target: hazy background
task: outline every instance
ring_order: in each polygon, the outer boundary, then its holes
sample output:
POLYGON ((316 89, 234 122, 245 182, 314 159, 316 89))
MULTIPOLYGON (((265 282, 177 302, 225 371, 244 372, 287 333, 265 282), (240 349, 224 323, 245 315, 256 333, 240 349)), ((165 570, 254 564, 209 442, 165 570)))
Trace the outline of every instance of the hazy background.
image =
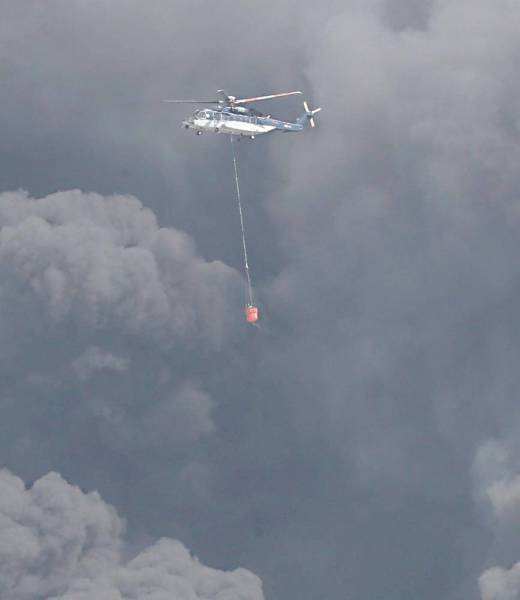
MULTIPOLYGON (((0 567, 6 598, 138 599, 153 585, 158 598, 261 599, 260 581, 250 572, 221 573, 241 566, 258 575, 268 600, 335 598, 362 600, 515 600, 520 597, 518 518, 520 512, 519 307, 520 6, 516 0, 261 2, 134 0, 0 0, 0 457, 5 470, 0 481, 0 567), (191 109, 162 104, 162 98, 212 98, 220 87, 239 97, 301 88, 312 107, 324 106, 315 130, 242 141, 237 148, 253 278, 262 316, 260 330, 244 324, 241 246, 229 141, 224 136, 196 135, 179 127, 191 109), (217 571, 193 566, 186 548, 217 571)), ((293 120, 303 111, 299 97, 265 104, 261 109, 293 120)))

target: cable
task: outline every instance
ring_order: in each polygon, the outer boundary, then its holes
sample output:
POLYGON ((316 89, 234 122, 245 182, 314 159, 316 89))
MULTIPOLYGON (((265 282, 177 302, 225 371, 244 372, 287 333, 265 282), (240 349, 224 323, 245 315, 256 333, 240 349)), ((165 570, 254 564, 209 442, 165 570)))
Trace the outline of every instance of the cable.
POLYGON ((251 277, 249 268, 244 223, 241 199, 238 174, 237 164, 235 152, 233 136, 230 136, 234 168, 235 178, 237 197, 237 201, 239 212, 242 237, 245 270, 247 281, 248 289, 249 305, 253 305, 253 295, 251 277))

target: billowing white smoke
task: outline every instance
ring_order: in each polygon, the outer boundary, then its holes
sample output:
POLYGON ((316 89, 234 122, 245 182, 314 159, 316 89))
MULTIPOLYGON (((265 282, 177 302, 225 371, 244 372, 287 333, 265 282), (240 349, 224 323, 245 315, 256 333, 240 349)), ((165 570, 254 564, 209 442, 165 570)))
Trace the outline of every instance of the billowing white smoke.
POLYGON ((509 570, 497 567, 490 568, 483 573, 479 579, 479 584, 482 600, 518 600, 520 597, 520 563, 518 563, 509 570))
POLYGON ((498 521, 509 518, 520 510, 520 474, 515 471, 515 461, 511 451, 507 446, 496 441, 489 441, 481 446, 477 453, 474 465, 474 473, 478 482, 478 487, 481 498, 491 506, 494 518, 498 521))
POLYGON ((127 196, 103 196, 74 190, 53 194, 38 200, 31 199, 23 192, 0 194, 0 336, 13 334, 9 327, 14 315, 17 329, 15 340, 20 334, 19 327, 22 322, 34 333, 43 321, 50 321, 56 326, 70 321, 81 330, 98 331, 108 326, 116 329, 122 334, 133 335, 167 344, 203 339, 207 343, 218 344, 225 332, 226 308, 229 304, 238 279, 233 270, 218 261, 208 263, 197 256, 190 238, 177 230, 160 228, 152 212, 143 208, 137 199, 127 196))
MULTIPOLYGON (((481 446, 477 453, 473 470, 477 486, 479 498, 490 511, 492 516, 492 526, 495 537, 495 546, 506 547, 507 554, 512 554, 518 551, 518 545, 516 541, 518 534, 518 517, 520 513, 520 475, 514 447, 505 443, 494 441, 489 441, 481 446), (508 540, 509 536, 515 540, 512 545, 508 540)), ((520 561, 508 569, 495 566, 484 571, 479 578, 479 584, 482 600, 520 600, 520 561)))
POLYGON ((263 596, 260 579, 245 569, 225 572, 206 567, 190 554, 180 542, 163 538, 126 563, 123 558, 122 522, 113 508, 106 504, 97 492, 85 493, 68 483, 58 474, 50 473, 37 481, 27 490, 22 480, 3 469, 0 473, 0 598, 7 600, 39 600, 43 598, 55 600, 186 600, 262 600, 263 596))

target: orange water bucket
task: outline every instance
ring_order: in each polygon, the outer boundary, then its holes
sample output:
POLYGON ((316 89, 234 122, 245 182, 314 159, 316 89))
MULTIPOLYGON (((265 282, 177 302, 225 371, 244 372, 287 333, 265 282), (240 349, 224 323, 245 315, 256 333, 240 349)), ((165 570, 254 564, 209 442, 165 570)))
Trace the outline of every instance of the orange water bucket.
POLYGON ((249 323, 256 323, 259 317, 259 312, 257 307, 253 305, 247 305, 245 309, 245 313, 246 319, 249 323))

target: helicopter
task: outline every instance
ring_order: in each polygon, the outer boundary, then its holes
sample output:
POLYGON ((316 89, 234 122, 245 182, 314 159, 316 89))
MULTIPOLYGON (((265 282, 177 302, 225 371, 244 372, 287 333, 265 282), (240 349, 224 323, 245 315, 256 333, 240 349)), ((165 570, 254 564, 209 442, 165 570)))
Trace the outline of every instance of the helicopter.
POLYGON ((163 100, 167 103, 192 104, 204 104, 213 105, 213 108, 205 108, 196 110, 193 116, 182 121, 182 126, 187 129, 193 129, 199 137, 204 132, 211 132, 255 139, 256 136, 278 131, 286 132, 300 132, 309 123, 311 127, 315 127, 314 115, 321 111, 321 108, 310 110, 306 101, 303 102, 305 112, 293 123, 273 118, 245 105, 259 101, 296 95, 302 95, 301 91, 286 92, 254 97, 238 99, 234 96, 230 96, 223 90, 218 90, 221 99, 213 100, 163 100))

